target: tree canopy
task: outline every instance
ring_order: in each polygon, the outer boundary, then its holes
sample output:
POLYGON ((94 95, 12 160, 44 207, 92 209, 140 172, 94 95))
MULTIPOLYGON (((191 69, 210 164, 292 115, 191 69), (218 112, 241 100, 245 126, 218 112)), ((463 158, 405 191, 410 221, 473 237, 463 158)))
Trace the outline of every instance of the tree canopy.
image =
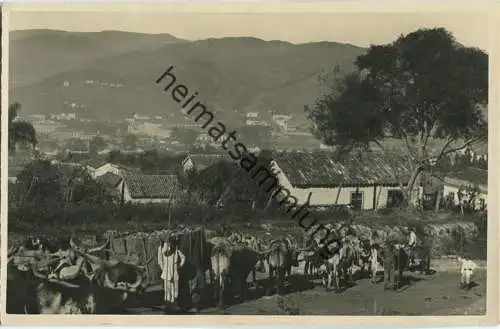
POLYGON ((21 105, 16 102, 10 105, 9 104, 8 123, 8 146, 9 152, 15 152, 17 145, 29 146, 30 145, 34 147, 37 145, 37 141, 36 132, 32 124, 28 122, 24 121, 16 121, 16 117, 17 118, 21 109, 21 105))
POLYGON ((487 120, 482 112, 488 103, 488 55, 479 49, 466 47, 458 43, 450 33, 442 28, 418 30, 385 45, 372 45, 365 54, 359 56, 355 62, 356 70, 341 77, 335 76, 336 85, 330 92, 319 97, 313 107, 305 107, 313 124, 313 131, 324 143, 335 146, 341 154, 356 149, 368 150, 375 144, 384 151, 389 140, 395 140, 407 159, 412 173, 405 192, 412 191, 422 171, 426 170, 430 159, 435 160, 487 138, 487 120))
POLYGON ((17 176, 16 192, 17 204, 24 204, 26 203, 31 204, 50 205, 55 207, 64 206, 71 203, 88 204, 104 204, 113 202, 113 198, 111 194, 106 191, 104 187, 91 178, 87 172, 79 168, 64 167, 51 164, 48 160, 37 160, 28 164, 17 176))

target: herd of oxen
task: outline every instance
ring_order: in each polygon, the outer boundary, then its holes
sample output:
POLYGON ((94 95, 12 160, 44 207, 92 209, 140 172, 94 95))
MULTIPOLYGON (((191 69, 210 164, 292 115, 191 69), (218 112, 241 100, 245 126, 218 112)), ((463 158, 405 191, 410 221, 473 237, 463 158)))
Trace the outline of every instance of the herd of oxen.
MULTIPOLYGON (((274 239, 270 233, 258 235, 234 232, 207 237, 206 243, 210 246, 208 266, 203 270, 211 301, 220 306, 226 306, 229 300, 240 296, 244 301, 248 287, 248 276, 253 286, 264 281, 263 288, 269 294, 280 292, 289 285, 293 268, 301 268, 297 272, 308 282, 315 283, 317 278, 329 290, 340 291, 349 287, 354 281, 354 268, 362 276, 370 278, 373 283, 377 283, 377 272, 384 272, 384 284, 386 289, 399 289, 404 270, 410 269, 410 258, 416 260, 412 263, 419 272, 430 273, 430 248, 413 249, 411 258, 405 245, 394 242, 375 243, 369 240, 363 241, 352 235, 344 236, 335 241, 334 245, 329 247, 333 252, 331 256, 325 258, 322 243, 313 237, 304 238, 299 241, 290 235, 274 239), (257 272, 267 273, 267 280, 256 280, 257 272)), ((31 236, 22 245, 10 248, 8 255, 7 313, 16 314, 113 314, 124 307, 126 301, 140 296, 146 292, 149 285, 146 268, 151 259, 142 264, 131 264, 112 258, 108 240, 100 246, 89 248, 78 244, 70 237, 54 240, 31 236), (65 279, 62 273, 67 265, 72 265, 74 269, 76 263, 78 273, 71 280, 65 279)))

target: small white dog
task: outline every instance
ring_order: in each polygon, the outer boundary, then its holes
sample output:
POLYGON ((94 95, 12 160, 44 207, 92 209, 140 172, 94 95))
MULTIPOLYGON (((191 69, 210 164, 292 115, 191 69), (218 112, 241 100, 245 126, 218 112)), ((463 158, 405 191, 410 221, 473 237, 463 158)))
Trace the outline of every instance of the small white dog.
POLYGON ((473 261, 469 259, 458 257, 457 260, 459 265, 460 271, 460 289, 465 289, 469 290, 471 287, 472 280, 474 276, 474 271, 478 268, 477 264, 473 261))

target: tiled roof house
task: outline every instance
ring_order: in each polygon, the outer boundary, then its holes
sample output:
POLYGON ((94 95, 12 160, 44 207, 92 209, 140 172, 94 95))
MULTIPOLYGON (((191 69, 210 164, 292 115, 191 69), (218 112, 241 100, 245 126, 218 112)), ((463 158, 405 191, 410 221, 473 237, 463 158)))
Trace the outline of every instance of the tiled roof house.
MULTIPOLYGON (((182 193, 182 188, 177 176, 175 175, 150 175, 131 173, 124 173, 122 177, 121 182, 117 184, 117 188, 121 196, 122 203, 176 203, 179 199, 182 193)), ((118 180, 118 178, 108 175, 107 180, 112 184, 118 180)))
MULTIPOLYGON (((353 156, 341 161, 335 158, 332 152, 281 152, 273 154, 273 161, 271 161, 271 168, 275 173, 280 185, 290 191, 298 200, 301 205, 309 199, 310 206, 350 205, 355 209, 376 209, 396 205, 402 196, 400 187, 400 181, 405 185, 411 174, 404 160, 396 157, 390 159, 390 164, 386 157, 376 154, 368 154, 361 156, 353 156)), ((420 187, 418 192, 421 197, 422 188, 420 187)))

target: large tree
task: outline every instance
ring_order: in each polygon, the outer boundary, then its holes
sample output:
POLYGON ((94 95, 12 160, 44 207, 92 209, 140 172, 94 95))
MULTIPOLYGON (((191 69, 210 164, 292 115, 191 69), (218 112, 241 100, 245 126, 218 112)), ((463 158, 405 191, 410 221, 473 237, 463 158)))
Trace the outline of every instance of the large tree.
POLYGON ((36 132, 32 124, 28 122, 24 121, 18 121, 16 120, 21 109, 21 105, 16 102, 10 105, 9 104, 8 131, 8 146, 9 152, 14 153, 16 150, 17 145, 29 146, 30 145, 35 147, 37 143, 36 132))
POLYGON ((74 168, 54 165, 48 160, 36 160, 26 165, 22 171, 18 174, 16 188, 17 204, 20 206, 25 204, 40 205, 49 205, 55 207, 65 207, 71 204, 76 204, 99 205, 109 204, 113 202, 113 196, 102 186, 90 176, 88 172, 78 167, 74 168))
POLYGON ((407 201, 415 201, 414 191, 422 173, 428 169, 430 163, 438 162, 442 157, 467 147, 473 143, 487 139, 487 120, 482 112, 488 101, 488 55, 479 49, 466 47, 458 43, 450 33, 442 28, 418 30, 385 45, 372 45, 365 54, 359 56, 355 62, 356 70, 341 77, 337 75, 335 86, 330 93, 319 97, 314 106, 305 108, 313 122, 313 129, 317 137, 327 144, 336 146, 338 151, 344 153, 356 149, 369 150, 371 146, 376 145, 383 150, 390 144, 388 140, 396 140, 408 162, 411 173, 404 190, 407 201))

